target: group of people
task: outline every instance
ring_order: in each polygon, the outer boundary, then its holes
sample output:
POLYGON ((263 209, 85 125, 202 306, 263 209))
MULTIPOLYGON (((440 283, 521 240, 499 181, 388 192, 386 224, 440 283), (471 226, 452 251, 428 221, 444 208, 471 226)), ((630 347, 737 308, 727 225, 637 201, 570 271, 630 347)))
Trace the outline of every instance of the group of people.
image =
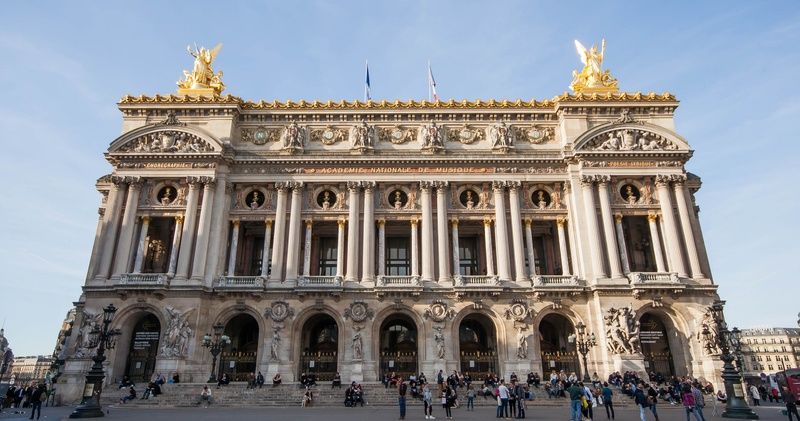
POLYGON ((10 408, 18 409, 25 408, 30 408, 31 412, 30 419, 34 419, 34 414, 38 420, 41 415, 41 406, 47 400, 48 394, 48 386, 43 382, 33 382, 19 387, 11 385, 8 389, 0 407, 3 409, 10 408))
MULTIPOLYGON (((178 373, 173 373, 172 377, 168 380, 162 373, 156 373, 147 384, 139 399, 145 400, 152 397, 156 397, 162 394, 162 386, 167 383, 175 384, 176 383, 180 383, 180 377, 178 373)), ((135 385, 128 376, 123 376, 123 377, 118 386, 119 391, 125 389, 125 393, 120 398, 120 403, 124 404, 132 400, 137 399, 138 395, 135 385)))

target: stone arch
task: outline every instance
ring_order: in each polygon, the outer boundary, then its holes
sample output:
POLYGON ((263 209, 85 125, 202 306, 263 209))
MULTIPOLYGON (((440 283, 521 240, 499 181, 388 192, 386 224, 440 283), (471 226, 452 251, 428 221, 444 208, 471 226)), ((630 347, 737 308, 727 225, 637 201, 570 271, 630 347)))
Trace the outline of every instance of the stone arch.
MULTIPOLYGON (((574 327, 579 323, 583 323, 588 326, 588 325, 579 314, 567 308, 557 308, 553 305, 549 305, 538 312, 531 323, 535 339, 533 342, 533 350, 528 354, 532 356, 535 371, 541 371, 542 379, 547 379, 550 371, 554 367, 550 367, 549 360, 545 360, 546 355, 543 354, 542 340, 543 340, 541 330, 544 319, 552 315, 563 317, 571 326, 573 330, 566 333, 567 336, 574 332, 574 327)), ((577 373, 580 372, 580 364, 576 354, 573 356, 567 355, 557 361, 556 369, 566 368, 577 373)), ((566 347, 569 352, 574 351, 566 347)))
MULTIPOLYGON (((467 306, 458 312, 451 322, 449 343, 445 345, 453 349, 453 356, 461 372, 461 340, 460 335, 462 322, 469 317, 474 316, 485 317, 491 324, 494 330, 495 340, 496 364, 495 373, 499 375, 503 376, 502 369, 506 364, 509 359, 509 348, 508 344, 516 342, 513 338, 509 338, 501 315, 490 309, 485 308, 475 308, 472 306, 467 306)), ((481 375, 486 373, 476 373, 472 376, 475 380, 481 375)))
POLYGON ((689 333, 690 329, 685 319, 679 314, 672 309, 667 307, 654 307, 650 302, 636 310, 635 316, 635 320, 640 321, 645 314, 650 314, 659 319, 666 329, 668 336, 668 343, 675 372, 674 374, 678 376, 682 376, 691 374, 691 343, 693 338, 689 333))
MULTIPOLYGON (((651 123, 643 122, 629 122, 627 123, 609 123, 603 124, 586 131, 575 139, 574 143, 576 152, 591 152, 595 150, 589 148, 588 144, 593 141, 599 136, 616 131, 635 130, 651 134, 667 141, 676 146, 676 149, 665 151, 670 152, 686 152, 690 150, 690 146, 684 138, 673 131, 668 129, 651 123)), ((664 149, 659 149, 645 152, 664 152, 664 149)))
POLYGON ((417 336, 416 340, 417 356, 417 372, 419 372, 422 366, 422 361, 425 361, 427 357, 426 347, 423 339, 427 337, 425 334, 425 323, 420 314, 416 312, 411 308, 404 305, 398 306, 389 306, 379 311, 372 320, 372 325, 370 335, 372 345, 367 348, 372 355, 364 355, 365 359, 371 359, 376 361, 377 365, 377 370, 376 377, 379 381, 383 368, 381 364, 381 348, 382 331, 383 325, 393 317, 399 315, 407 317, 415 325, 417 336))
MULTIPOLYGON (((201 128, 193 126, 152 124, 137 128, 125 133, 113 140, 109 146, 108 153, 120 153, 131 152, 125 149, 134 146, 138 140, 159 132, 174 132, 186 134, 203 142, 205 142, 212 149, 204 152, 207 153, 221 153, 223 149, 223 143, 207 131, 201 128)), ((143 153, 173 153, 171 152, 140 152, 143 153)))
MULTIPOLYGON (((298 382, 303 349, 303 341, 304 331, 307 323, 316 316, 322 315, 326 315, 332 318, 337 326, 338 337, 337 340, 337 365, 340 371, 345 366, 341 363, 346 351, 346 346, 348 342, 345 337, 345 324, 339 311, 328 305, 324 304, 311 306, 300 311, 292 321, 291 326, 284 329, 285 332, 291 330, 292 334, 289 346, 288 354, 291 361, 293 361, 291 374, 298 382)), ((349 378, 342 374, 343 379, 349 378)))
MULTIPOLYGON (((106 383, 111 384, 118 383, 125 373, 129 355, 135 327, 140 320, 149 315, 153 316, 158 320, 160 333, 158 338, 159 346, 163 338, 165 328, 167 325, 163 312, 157 307, 148 303, 138 303, 135 305, 124 307, 117 312, 114 319, 111 324, 110 329, 119 329, 123 334, 118 337, 116 347, 114 348, 113 357, 109 359, 109 365, 111 369, 106 377, 106 383)), ((157 359, 160 351, 156 350, 157 359)), ((99 309, 99 313, 102 314, 102 309, 99 309)))
MULTIPOLYGON (((227 327, 230 321, 240 315, 247 315, 251 317, 255 320, 258 330, 257 343, 257 348, 255 356, 255 370, 259 370, 260 362, 264 359, 265 348, 264 344, 266 336, 266 321, 262 315, 254 308, 248 305, 237 304, 225 308, 218 313, 217 316, 210 320, 214 321, 204 327, 205 329, 202 334, 199 327, 198 328, 198 337, 202 338, 203 334, 213 332, 213 326, 219 324, 227 327)), ((218 370, 221 369, 222 359, 220 356, 218 370)))

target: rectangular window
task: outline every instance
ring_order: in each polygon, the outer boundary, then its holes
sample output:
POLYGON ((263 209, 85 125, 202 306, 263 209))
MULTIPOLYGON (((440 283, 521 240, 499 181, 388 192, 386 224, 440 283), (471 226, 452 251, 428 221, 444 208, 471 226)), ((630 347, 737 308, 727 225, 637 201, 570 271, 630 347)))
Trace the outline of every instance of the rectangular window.
POLYGON ((472 275, 478 275, 478 241, 477 237, 459 237, 459 266, 458 270, 459 274, 467 276, 472 275))
POLYGON ((388 276, 407 276, 411 275, 410 266, 410 242, 408 237, 388 237, 386 240, 386 271, 388 276))
POLYGON ((334 237, 319 237, 319 257, 318 266, 319 270, 318 272, 320 276, 335 276, 337 269, 338 239, 334 237))

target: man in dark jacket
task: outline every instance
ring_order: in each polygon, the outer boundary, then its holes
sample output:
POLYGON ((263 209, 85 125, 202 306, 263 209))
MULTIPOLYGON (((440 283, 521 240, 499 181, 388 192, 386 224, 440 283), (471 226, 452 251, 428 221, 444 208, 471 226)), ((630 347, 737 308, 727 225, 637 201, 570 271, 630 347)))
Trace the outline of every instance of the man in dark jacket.
POLYGON ((36 419, 40 419, 42 401, 46 399, 46 385, 42 383, 37 386, 31 394, 30 400, 31 404, 31 414, 29 419, 34 419, 34 414, 37 414, 36 419))

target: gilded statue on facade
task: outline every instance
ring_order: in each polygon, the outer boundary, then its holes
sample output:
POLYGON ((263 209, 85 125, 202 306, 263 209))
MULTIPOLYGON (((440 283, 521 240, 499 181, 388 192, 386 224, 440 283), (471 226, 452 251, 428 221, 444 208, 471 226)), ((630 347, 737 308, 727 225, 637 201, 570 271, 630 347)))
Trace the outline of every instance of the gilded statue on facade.
POLYGON ((605 41, 603 38, 599 52, 594 44, 589 50, 581 44, 578 40, 574 41, 579 56, 584 66, 582 70, 579 72, 573 70, 573 80, 570 87, 575 93, 605 93, 618 91, 618 81, 612 77, 609 70, 603 70, 602 66, 605 50, 605 41))
POLYGON ((190 46, 187 46, 188 53, 195 58, 193 68, 191 72, 184 70, 184 78, 177 82, 179 94, 219 94, 224 90, 225 86, 221 79, 223 74, 222 71, 215 73, 211 66, 222 46, 221 42, 211 50, 202 47, 198 49, 195 45, 194 51, 190 46))

